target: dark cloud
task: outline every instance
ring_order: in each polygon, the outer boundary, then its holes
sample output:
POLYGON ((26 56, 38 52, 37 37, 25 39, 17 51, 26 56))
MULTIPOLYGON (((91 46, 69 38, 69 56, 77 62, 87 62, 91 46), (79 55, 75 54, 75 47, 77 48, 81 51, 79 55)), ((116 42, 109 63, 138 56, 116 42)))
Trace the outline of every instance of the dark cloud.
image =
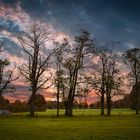
POLYGON ((139 27, 140 21, 140 1, 138 0, 1 0, 3 3, 8 4, 12 6, 15 6, 19 2, 23 10, 27 12, 32 18, 37 19, 46 20, 47 22, 51 22, 57 29, 68 33, 73 34, 80 30, 81 28, 85 28, 89 30, 90 32, 94 33, 95 37, 99 38, 102 41, 110 40, 119 41, 123 42, 122 48, 123 47, 127 48, 132 45, 135 47, 138 47, 140 42, 137 40, 140 40, 140 25, 139 27))
POLYGON ((0 41, 4 43, 3 47, 5 51, 6 49, 10 54, 18 56, 20 56, 19 51, 20 53, 21 49, 14 40, 12 40, 11 36, 14 37, 16 37, 21 31, 21 29, 19 25, 14 21, 5 19, 2 17, 0 17, 0 32, 2 32, 4 31, 5 33, 4 34, 2 33, 0 35, 0 41), (9 33, 10 35, 10 36, 8 35, 9 33))
POLYGON ((21 57, 21 53, 20 55, 21 49, 14 41, 10 40, 10 38, 5 37, 1 37, 1 39, 4 43, 3 48, 4 46, 4 50, 7 50, 11 55, 15 55, 19 57, 21 57))
POLYGON ((0 17, 0 31, 3 30, 7 30, 7 31, 12 33, 17 34, 21 32, 21 29, 19 25, 14 21, 5 19, 2 17, 0 17))
POLYGON ((5 3, 3 4, 8 4, 13 6, 17 5, 15 4, 20 0, 1 0, 0 2, 5 3))

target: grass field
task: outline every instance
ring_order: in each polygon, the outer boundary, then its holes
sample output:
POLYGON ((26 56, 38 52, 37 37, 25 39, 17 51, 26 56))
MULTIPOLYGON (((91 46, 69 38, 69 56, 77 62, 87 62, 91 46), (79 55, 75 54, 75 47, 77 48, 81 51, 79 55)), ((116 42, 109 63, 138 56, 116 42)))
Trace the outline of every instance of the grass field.
MULTIPOLYGON (((48 110, 45 112, 36 113, 37 117, 33 118, 29 118, 26 113, 13 114, 12 116, 6 117, 0 117, 0 140, 140 140, 140 116, 137 116, 134 114, 135 112, 128 109, 115 109, 112 112, 112 117, 102 116, 99 115, 99 110, 74 110, 74 117, 70 118, 65 118, 67 117, 62 116, 59 118, 55 117, 56 111, 54 110, 48 110)), ((62 109, 61 114, 63 114, 63 110, 62 109)))

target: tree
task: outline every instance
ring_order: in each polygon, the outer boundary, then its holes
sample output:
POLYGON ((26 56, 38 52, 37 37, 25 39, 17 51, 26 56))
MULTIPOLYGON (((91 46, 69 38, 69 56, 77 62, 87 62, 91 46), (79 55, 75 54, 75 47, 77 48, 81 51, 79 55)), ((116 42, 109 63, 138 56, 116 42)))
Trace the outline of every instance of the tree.
MULTIPOLYGON (((15 90, 11 83, 13 82, 11 81, 14 81, 18 79, 18 77, 14 77, 14 72, 15 68, 11 69, 13 68, 6 68, 9 67, 10 63, 7 59, 3 59, 5 60, 0 60, 0 106, 2 107, 4 104, 5 100, 3 96, 3 94, 7 93, 9 89, 9 91, 15 90)), ((1 45, 0 47, 2 47, 1 45)), ((2 52, 1 50, 0 52, 2 52)))
MULTIPOLYGON (((35 110, 38 111, 42 111, 46 110, 46 102, 44 96, 40 94, 36 94, 35 97, 35 110)), ((31 96, 28 101, 28 103, 29 105, 31 101, 32 103, 32 96, 31 96)))
MULTIPOLYGON (((104 115, 104 111, 105 97, 105 92, 106 94, 105 87, 105 82, 107 67, 108 60, 110 56, 107 52, 107 49, 103 48, 101 49, 96 50, 96 52, 97 58, 96 58, 98 62, 97 65, 98 65, 96 71, 96 75, 94 72, 93 77, 94 75, 92 82, 93 89, 94 89, 96 94, 98 95, 100 99, 101 109, 101 115, 104 115)), ((96 68, 95 65, 94 67, 96 68)))
MULTIPOLYGON (((137 91, 139 94, 140 90, 136 89, 140 87, 136 87, 136 85, 133 85, 132 89, 129 96, 130 104, 130 106, 129 107, 134 110, 136 110, 136 101, 137 91)), ((140 101, 140 97, 138 97, 139 103, 140 101)), ((140 110, 140 105, 139 108, 140 110)))
POLYGON ((132 93, 136 94, 133 96, 132 97, 134 101, 135 104, 136 114, 139 114, 140 98, 140 49, 138 48, 132 48, 134 49, 130 49, 125 52, 124 57, 127 63, 130 67, 130 71, 129 76, 130 76, 132 81, 133 81, 133 91, 136 91, 132 93))
POLYGON ((116 56, 112 51, 105 48, 101 48, 100 50, 99 48, 99 52, 97 52, 98 59, 96 60, 98 61, 97 66, 96 75, 94 72, 94 78, 92 83, 93 87, 95 90, 97 95, 99 96, 101 105, 101 115, 104 115, 104 111, 105 97, 106 95, 107 109, 107 115, 110 115, 111 109, 111 98, 116 95, 120 95, 122 94, 122 90, 121 88, 122 80, 120 75, 119 77, 119 70, 117 68, 116 61, 116 56))
POLYGON ((34 25, 29 26, 28 30, 24 34, 23 33, 19 39, 23 48, 24 51, 27 56, 27 60, 26 61, 19 69, 21 73, 26 79, 31 89, 32 95, 31 93, 30 110, 30 116, 34 116, 35 108, 35 96, 40 89, 45 89, 49 88, 52 84, 50 84, 50 80, 52 76, 52 74, 51 73, 47 73, 45 72, 49 72, 49 62, 50 58, 53 53, 53 51, 49 52, 48 54, 44 54, 46 40, 47 42, 49 39, 49 32, 46 32, 45 27, 42 26, 37 24, 32 24, 34 25), (48 76, 46 78, 46 75, 50 75, 48 76), (49 85, 45 85, 48 83, 49 83, 49 85))
POLYGON ((108 61, 105 77, 105 87, 106 91, 107 107, 107 115, 109 116, 111 115, 112 101, 112 97, 116 95, 121 95, 122 93, 122 91, 120 87, 121 87, 122 82, 121 77, 118 76, 119 72, 118 68, 117 70, 116 61, 116 56, 113 55, 112 54, 108 60, 108 61))
POLYGON ((72 48, 71 50, 71 54, 69 58, 67 58, 64 65, 68 72, 69 86, 68 96, 66 110, 65 114, 68 116, 72 116, 73 114, 73 104, 76 91, 77 82, 78 78, 79 71, 83 68, 83 63, 85 55, 89 52, 88 51, 89 48, 94 46, 93 41, 91 38, 91 36, 89 32, 83 30, 80 35, 75 37, 75 42, 71 48, 72 48))
POLYGON ((60 92, 62 96, 63 93, 63 99, 64 97, 64 78, 63 74, 64 76, 63 63, 63 57, 65 49, 67 45, 68 44, 67 39, 64 39, 62 43, 60 44, 59 42, 55 42, 55 46, 57 49, 57 50, 54 54, 56 67, 55 78, 54 77, 55 81, 55 86, 57 90, 57 95, 56 93, 57 99, 57 116, 59 116, 59 106, 60 92))

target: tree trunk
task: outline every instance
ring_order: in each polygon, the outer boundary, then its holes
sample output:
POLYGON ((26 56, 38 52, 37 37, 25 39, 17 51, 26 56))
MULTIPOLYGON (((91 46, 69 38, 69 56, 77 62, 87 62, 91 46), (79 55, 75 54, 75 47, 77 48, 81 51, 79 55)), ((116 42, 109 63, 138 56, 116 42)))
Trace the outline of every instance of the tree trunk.
MULTIPOLYGON (((73 88, 74 90, 73 84, 71 84, 70 87, 67 101, 65 115, 69 117, 70 117, 74 114, 72 114, 73 106, 73 98, 74 100, 73 95, 73 88)), ((70 83, 72 83, 73 83, 72 76, 71 74, 70 79, 70 83)))
POLYGON ((66 108, 65 115, 71 117, 73 114, 73 100, 72 93, 70 93, 68 99, 66 108))
POLYGON ((107 95, 107 116, 110 116, 111 114, 111 96, 109 92, 107 95))
POLYGON ((102 93, 101 98, 101 115, 104 115, 104 93, 102 93))
POLYGON ((35 115, 35 107, 33 99, 32 101, 31 99, 30 108, 29 116, 34 117, 35 115))
POLYGON ((136 93, 136 106, 135 104, 136 110, 136 115, 140 114, 139 113, 139 102, 138 97, 138 93, 136 93))
POLYGON ((137 82, 136 87, 135 99, 135 103, 136 113, 137 116, 139 113, 139 96, 138 98, 139 92, 139 84, 137 82))
POLYGON ((139 104, 137 102, 136 107, 136 115, 140 114, 139 113, 139 104))
POLYGON ((84 108, 87 109, 88 108, 87 104, 87 100, 85 96, 85 101, 84 108))
POLYGON ((3 109, 4 107, 4 99, 2 95, 1 94, 0 92, 0 109, 3 109))
POLYGON ((30 108, 28 109, 30 109, 29 112, 29 116, 34 117, 35 115, 35 93, 33 92, 31 96, 30 108))
POLYGON ((68 100, 66 100, 64 101, 65 111, 65 115, 67 115, 68 109, 68 100))
POLYGON ((58 88, 57 95, 57 117, 59 117, 59 90, 58 88))
POLYGON ((68 104, 67 116, 72 117, 73 115, 73 100, 71 99, 68 104))

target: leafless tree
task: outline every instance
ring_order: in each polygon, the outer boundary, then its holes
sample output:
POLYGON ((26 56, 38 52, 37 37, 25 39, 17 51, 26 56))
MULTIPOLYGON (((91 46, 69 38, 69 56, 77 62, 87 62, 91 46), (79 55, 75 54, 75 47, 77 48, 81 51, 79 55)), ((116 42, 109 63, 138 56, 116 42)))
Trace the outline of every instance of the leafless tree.
POLYGON ((105 85, 106 95, 107 111, 107 115, 110 116, 111 114, 111 107, 112 97, 118 95, 122 95, 123 93, 123 89, 122 91, 121 87, 123 84, 122 78, 124 78, 117 75, 119 75, 119 69, 117 67, 116 63, 117 59, 116 61, 116 56, 112 55, 111 55, 108 61, 106 72, 105 77, 105 85))
POLYGON ((68 43, 67 39, 64 39, 62 43, 56 42, 55 43, 55 49, 56 47, 57 51, 55 51, 54 55, 55 59, 56 69, 54 81, 55 81, 55 86, 57 90, 56 97, 57 95, 57 118, 59 115, 59 105, 60 93, 61 95, 63 98, 64 99, 65 97, 64 96, 65 92, 64 94, 64 84, 65 86, 64 81, 65 80, 64 73, 63 65, 64 57, 64 53, 66 48, 68 44, 68 43))
POLYGON ((98 55, 96 74, 94 73, 92 78, 90 79, 93 79, 91 83, 92 83, 93 88, 95 89, 95 93, 97 94, 100 99, 101 107, 101 115, 104 115, 105 95, 107 99, 107 114, 110 115, 111 107, 111 100, 113 96, 117 95, 121 95, 123 93, 121 89, 121 83, 122 81, 120 76, 119 78, 119 70, 117 69, 116 60, 117 62, 116 58, 117 58, 115 54, 111 50, 104 48, 102 48, 97 51, 97 57, 98 55))
POLYGON ((79 70, 83 68, 83 61, 85 56, 88 52, 88 50, 89 48, 94 46, 93 41, 91 38, 91 36, 89 32, 83 30, 80 35, 75 37, 75 43, 72 48, 70 57, 66 59, 65 63, 64 65, 68 72, 69 84, 68 100, 67 101, 66 112, 64 113, 68 116, 72 116, 73 114, 73 103, 76 91, 76 88, 78 80, 79 70))
POLYGON ((49 88, 52 84, 51 82, 50 84, 50 80, 52 76, 52 75, 49 70, 50 58, 54 51, 51 51, 44 54, 44 51, 46 47, 45 44, 50 38, 50 33, 46 31, 45 27, 41 25, 37 24, 32 24, 32 25, 28 27, 26 33, 23 33, 19 39, 22 46, 25 54, 27 55, 27 59, 25 63, 21 66, 20 65, 19 69, 21 73, 26 79, 31 89, 32 95, 31 93, 30 112, 29 116, 34 116, 35 114, 35 96, 40 89, 45 89, 49 88))
MULTIPOLYGON (((14 74, 15 66, 12 70, 12 68, 7 68, 10 64, 10 62, 6 59, 2 60, 0 60, 0 103, 2 107, 4 99, 3 94, 8 93, 6 92, 11 91, 15 89, 12 85, 11 83, 19 78, 17 77, 15 77, 14 74)), ((2 53, 2 49, 0 52, 2 53)), ((1 45, 0 48, 2 47, 1 45)))
POLYGON ((97 65, 99 66, 97 66, 96 75, 94 72, 93 78, 92 85, 95 90, 95 93, 99 96, 101 105, 101 115, 104 115, 104 111, 105 97, 105 76, 107 69, 106 71, 107 67, 108 59, 110 58, 110 54, 108 54, 106 49, 98 49, 96 52, 96 53, 99 58, 97 61, 98 61, 97 65))
POLYGON ((129 77, 133 78, 131 79, 133 82, 133 87, 132 91, 134 91, 131 93, 134 93, 134 97, 133 95, 132 100, 134 100, 136 112, 136 114, 139 114, 140 102, 139 104, 140 100, 140 49, 139 48, 135 48, 127 50, 125 54, 124 55, 126 61, 128 65, 129 67, 130 65, 130 70, 129 77))

